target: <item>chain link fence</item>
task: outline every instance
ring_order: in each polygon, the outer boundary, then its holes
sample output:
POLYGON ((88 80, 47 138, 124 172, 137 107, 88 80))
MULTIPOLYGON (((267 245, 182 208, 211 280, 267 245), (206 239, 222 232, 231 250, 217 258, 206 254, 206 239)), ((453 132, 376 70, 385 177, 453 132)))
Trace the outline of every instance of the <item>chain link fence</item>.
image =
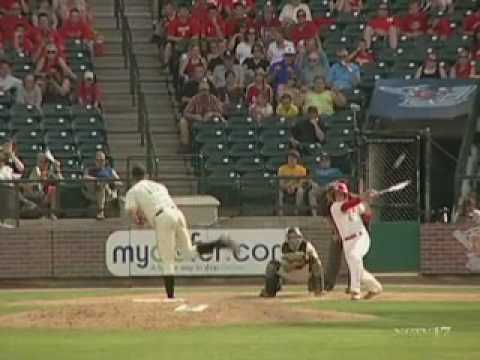
POLYGON ((364 136, 360 149, 361 190, 374 189, 378 191, 386 189, 406 180, 410 180, 410 184, 403 190, 387 193, 376 199, 372 205, 376 218, 380 221, 390 221, 394 222, 418 220, 420 211, 420 161, 421 151, 420 138, 416 136, 397 138, 393 138, 373 136, 364 136))

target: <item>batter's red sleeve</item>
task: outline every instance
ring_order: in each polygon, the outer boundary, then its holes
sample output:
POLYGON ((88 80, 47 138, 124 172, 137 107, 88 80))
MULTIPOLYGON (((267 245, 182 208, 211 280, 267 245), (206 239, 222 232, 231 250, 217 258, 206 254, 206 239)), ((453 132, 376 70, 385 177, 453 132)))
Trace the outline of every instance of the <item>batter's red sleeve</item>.
POLYGON ((344 202, 341 206, 341 210, 342 212, 346 212, 350 209, 360 204, 361 203, 361 199, 356 197, 353 197, 348 200, 344 202))

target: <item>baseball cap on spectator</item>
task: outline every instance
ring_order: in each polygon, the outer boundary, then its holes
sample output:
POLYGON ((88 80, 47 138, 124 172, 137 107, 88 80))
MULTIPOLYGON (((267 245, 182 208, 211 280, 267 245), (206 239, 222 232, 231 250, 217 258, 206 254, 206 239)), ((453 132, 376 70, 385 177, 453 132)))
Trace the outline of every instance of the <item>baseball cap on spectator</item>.
POLYGON ((293 46, 290 45, 285 48, 285 55, 294 55, 296 54, 296 50, 294 46, 293 46))
POLYGON ((84 74, 84 78, 85 80, 89 80, 93 81, 94 79, 94 73, 91 71, 86 71, 84 74))

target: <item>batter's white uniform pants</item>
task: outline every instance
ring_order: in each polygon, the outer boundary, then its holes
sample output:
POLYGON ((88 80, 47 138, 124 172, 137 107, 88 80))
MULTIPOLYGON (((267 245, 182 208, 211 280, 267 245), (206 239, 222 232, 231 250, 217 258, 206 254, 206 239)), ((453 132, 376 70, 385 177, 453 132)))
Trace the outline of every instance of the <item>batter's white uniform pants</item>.
POLYGON ((192 259, 196 254, 196 247, 192 246, 189 230, 188 232, 186 221, 183 213, 177 207, 166 207, 160 214, 155 217, 154 222, 154 227, 158 254, 162 262, 163 269, 165 275, 173 275, 175 272, 175 263, 177 251, 180 251, 183 259, 192 259))
POLYGON ((375 277, 364 268, 363 258, 368 252, 370 245, 370 238, 367 232, 362 234, 353 239, 343 241, 343 247, 347 264, 349 269, 351 279, 350 292, 360 293, 362 284, 364 285, 367 291, 378 292, 382 291, 382 286, 375 277))

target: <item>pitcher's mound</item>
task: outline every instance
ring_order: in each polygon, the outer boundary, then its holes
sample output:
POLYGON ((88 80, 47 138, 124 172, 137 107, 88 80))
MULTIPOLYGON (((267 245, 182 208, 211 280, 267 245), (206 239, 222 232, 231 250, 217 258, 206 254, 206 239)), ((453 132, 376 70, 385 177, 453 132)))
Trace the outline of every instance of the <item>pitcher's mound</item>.
POLYGON ((126 296, 103 298, 89 298, 73 300, 36 302, 36 306, 40 304, 42 309, 0 317, 1 323, 8 327, 23 328, 62 328, 85 329, 134 329, 161 330, 203 326, 219 326, 232 324, 273 323, 297 323, 331 321, 348 321, 373 319, 373 316, 367 315, 314 309, 286 303, 285 298, 299 302, 311 300, 315 301, 313 297, 303 294, 291 295, 267 300, 258 298, 256 294, 220 293, 191 293, 183 304, 185 309, 197 309, 201 307, 203 311, 175 311, 182 303, 165 303, 160 295, 126 296))

